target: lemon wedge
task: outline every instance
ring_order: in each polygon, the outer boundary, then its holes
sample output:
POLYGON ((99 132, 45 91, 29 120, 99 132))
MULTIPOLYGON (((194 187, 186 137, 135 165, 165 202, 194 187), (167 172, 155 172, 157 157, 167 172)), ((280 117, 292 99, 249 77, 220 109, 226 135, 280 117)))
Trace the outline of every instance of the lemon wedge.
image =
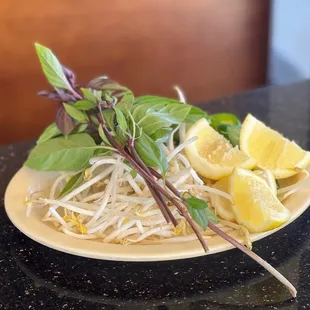
MULTIPOLYGON (((221 218, 229 221, 233 221, 234 219, 234 214, 232 210, 232 204, 229 200, 222 196, 218 195, 214 193, 210 193, 211 203, 214 208, 215 208, 216 212, 221 218)), ((219 190, 229 193, 229 177, 226 177, 214 183, 213 187, 219 190)))
POLYGON ((241 167, 251 169, 255 166, 255 160, 251 159, 236 147, 233 147, 228 140, 211 127, 206 119, 200 119, 187 131, 185 139, 186 140, 196 136, 199 138, 196 141, 190 144, 185 147, 185 153, 193 168, 204 177, 216 180, 220 179, 231 174, 234 167, 241 167))
MULTIPOLYGON (((232 222, 235 218, 232 208, 232 204, 231 201, 222 196, 218 195, 214 193, 210 193, 211 202, 213 207, 215 208, 216 212, 221 218, 232 222)), ((271 190, 274 195, 277 195, 277 187, 275 179, 272 173, 268 170, 253 170, 254 173, 265 181, 266 181, 271 190)), ((226 177, 214 183, 213 188, 217 189, 229 194, 230 188, 230 177, 226 177)))
POLYGON ((254 170, 253 172, 258 176, 265 180, 266 181, 268 185, 271 189, 275 196, 276 194, 277 196, 277 186, 276 181, 271 171, 269 170, 254 170))
POLYGON ((240 149, 251 158, 257 162, 257 166, 262 169, 266 169, 271 171, 276 179, 286 178, 297 173, 298 170, 306 168, 310 162, 310 153, 305 151, 296 144, 296 143, 285 138, 279 133, 266 126, 265 124, 258 120, 249 113, 242 125, 240 135, 240 149))
POLYGON ((250 232, 261 232, 276 228, 289 220, 290 216, 290 211, 281 204, 281 203, 271 190, 266 181, 252 172, 241 168, 235 168, 230 181, 230 190, 234 203, 232 206, 236 221, 241 225, 245 226, 250 232))

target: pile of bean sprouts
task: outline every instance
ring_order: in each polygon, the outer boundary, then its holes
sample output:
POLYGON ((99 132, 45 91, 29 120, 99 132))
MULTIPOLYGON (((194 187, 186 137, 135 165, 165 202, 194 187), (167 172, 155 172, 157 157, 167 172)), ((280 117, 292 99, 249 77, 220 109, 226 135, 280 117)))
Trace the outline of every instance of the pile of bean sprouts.
MULTIPOLYGON (((177 227, 167 223, 151 194, 142 177, 131 172, 132 168, 126 164, 121 156, 115 152, 109 155, 94 157, 89 161, 90 167, 84 170, 84 180, 82 184, 61 198, 57 198, 62 189, 68 181, 76 172, 64 172, 59 175, 51 186, 48 197, 38 197, 31 200, 27 207, 28 217, 33 207, 48 207, 48 211, 43 218, 42 222, 49 222, 57 229, 70 236, 81 239, 97 239, 105 243, 130 244, 136 243, 149 244, 155 244, 185 242, 196 240, 196 236, 184 218, 172 204, 167 203, 178 223, 177 227)), ((183 151, 184 147, 196 140, 196 137, 186 141, 175 147, 173 140, 174 134, 178 128, 172 133, 167 144, 161 144, 170 166, 166 178, 181 192, 190 192, 193 196, 206 200, 211 208, 210 193, 223 196, 227 199, 232 200, 229 194, 206 185, 192 168, 183 151)), ((218 225, 226 232, 239 231, 245 236, 249 245, 248 232, 244 227, 232 222, 221 220, 218 225)), ((208 238, 215 233, 208 229, 203 234, 203 238, 208 238)))
MULTIPOLYGON (((187 242, 197 240, 197 236, 175 206, 168 202, 168 206, 178 223, 177 227, 167 223, 159 208, 155 202, 143 178, 137 174, 132 172, 132 169, 117 152, 113 151, 108 155, 94 157, 89 161, 90 167, 83 171, 84 181, 65 196, 58 198, 61 191, 69 180, 76 172, 62 172, 53 183, 50 188, 48 197, 39 197, 28 199, 26 203, 27 207, 26 212, 29 217, 32 208, 48 208, 42 220, 51 224, 58 230, 72 237, 82 239, 93 239, 108 243, 128 245, 129 244, 157 244, 187 242)), ((181 124, 174 129, 170 135, 168 142, 160 145, 167 157, 170 167, 167 173, 167 179, 181 192, 188 192, 194 196, 205 200, 213 211, 217 213, 211 202, 210 194, 219 195, 232 202, 231 196, 226 192, 213 188, 211 180, 202 180, 191 166, 183 151, 186 146, 195 141, 197 137, 185 141, 185 124, 181 124), (174 135, 178 130, 180 143, 176 148, 174 144, 174 135)), ((246 245, 251 249, 251 243, 248 230, 234 222, 220 219, 218 226, 227 233, 242 236, 246 245)), ((308 186, 309 180, 303 181, 280 189, 278 193, 282 200, 303 186, 308 186)), ((207 239, 216 233, 207 228, 206 232, 201 230, 202 237, 207 239)), ((180 99, 184 101, 182 93, 177 89, 180 99)), ((158 180, 161 185, 165 186, 162 181, 158 180)), ((306 179, 310 176, 307 172, 306 179)))

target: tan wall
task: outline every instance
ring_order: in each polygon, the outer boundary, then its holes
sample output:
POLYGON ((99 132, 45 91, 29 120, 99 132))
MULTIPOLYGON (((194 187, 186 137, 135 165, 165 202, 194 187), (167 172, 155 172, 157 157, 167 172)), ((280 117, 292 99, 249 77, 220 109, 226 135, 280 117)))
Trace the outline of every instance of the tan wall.
POLYGON ((36 91, 47 88, 47 83, 41 72, 33 47, 35 41, 48 46, 56 53, 63 63, 78 73, 80 83, 101 74, 106 74, 131 88, 138 94, 155 94, 169 96, 175 96, 171 86, 176 84, 180 85, 191 102, 201 101, 257 87, 265 82, 266 73, 269 9, 269 0, 263 0, 116 0, 112 1, 98 0, 55 0, 51 1, 33 0, 0 0, 0 143, 7 143, 35 137, 54 117, 55 103, 36 97, 36 91))

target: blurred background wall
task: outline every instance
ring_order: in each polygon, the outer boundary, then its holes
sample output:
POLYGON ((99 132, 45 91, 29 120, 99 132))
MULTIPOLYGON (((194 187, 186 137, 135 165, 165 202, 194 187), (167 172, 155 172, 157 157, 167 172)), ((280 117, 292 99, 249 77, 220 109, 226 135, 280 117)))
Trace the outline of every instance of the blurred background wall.
POLYGON ((270 40, 269 73, 269 82, 272 84, 282 84, 295 82, 303 79, 310 78, 310 0, 304 0, 293 1, 289 0, 273 0, 271 3, 270 40))
POLYGON ((147 0, 117 0, 113 1, 99 0, 55 0, 51 1, 33 0, 0 0, 0 145, 36 137, 54 117, 55 104, 35 95, 37 91, 48 87, 35 54, 33 44, 36 41, 51 48, 62 62, 76 72, 81 84, 96 76, 105 74, 129 87, 137 94, 154 94, 166 96, 175 96, 172 88, 176 83, 183 89, 189 101, 194 103, 255 88, 266 84, 269 22, 270 4, 268 0, 147 0))

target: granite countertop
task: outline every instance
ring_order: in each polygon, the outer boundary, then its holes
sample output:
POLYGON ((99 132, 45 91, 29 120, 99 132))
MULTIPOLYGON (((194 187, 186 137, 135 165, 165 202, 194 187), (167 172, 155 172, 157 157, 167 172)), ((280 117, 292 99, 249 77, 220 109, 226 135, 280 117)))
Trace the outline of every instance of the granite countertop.
MULTIPOLYGON (((1 197, 0 222, 2 232, 0 238, 0 309, 130 309, 141 310, 156 309, 160 310, 231 309, 310 309, 310 209, 294 222, 278 232, 254 244, 253 250, 272 264, 297 287, 298 295, 297 299, 291 299, 285 288, 265 270, 236 249, 213 255, 198 258, 167 262, 137 263, 125 263, 81 258, 49 249, 31 240, 18 231, 7 218, 1 197)), ((242 118, 249 112, 253 114, 299 143, 306 149, 310 150, 310 82, 306 81, 295 85, 265 88, 226 98, 215 100, 203 107, 210 112, 223 111, 234 112, 242 118)), ((34 142, 24 142, 0 147, 0 193, 3 198, 7 183, 22 164, 34 142)))

